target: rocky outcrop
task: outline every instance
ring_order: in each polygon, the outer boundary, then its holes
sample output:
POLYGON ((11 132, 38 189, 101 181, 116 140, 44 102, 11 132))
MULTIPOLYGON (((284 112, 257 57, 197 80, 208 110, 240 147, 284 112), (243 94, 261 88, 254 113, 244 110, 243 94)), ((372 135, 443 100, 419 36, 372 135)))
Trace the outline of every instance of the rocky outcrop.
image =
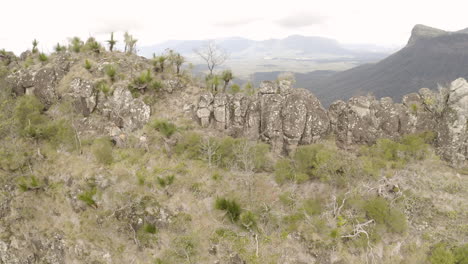
MULTIPOLYGON (((84 72, 81 59, 72 58, 72 55, 66 53, 62 54, 58 54, 54 57, 46 65, 35 65, 29 68, 22 68, 8 76, 7 80, 16 96, 25 94, 34 95, 43 103, 46 108, 50 108, 54 103, 58 102, 62 99, 71 99, 75 111, 81 114, 87 119, 92 113, 97 112, 102 116, 106 118, 108 122, 93 122, 102 124, 101 131, 111 131, 117 128, 123 132, 129 132, 134 130, 140 128, 149 121, 150 115, 150 107, 140 98, 134 98, 128 88, 130 82, 126 81, 118 81, 112 84, 108 91, 104 92, 99 90, 97 84, 103 81, 102 77, 93 75, 88 72, 84 72)), ((125 67, 125 60, 131 60, 131 58, 124 57, 121 62, 125 67)), ((100 66, 110 64, 106 61, 103 61, 100 66)), ((32 56, 30 53, 23 56, 32 56)))
POLYGON ((246 137, 252 139, 260 139, 271 144, 273 149, 277 153, 289 153, 294 151, 298 144, 308 144, 316 141, 326 134, 329 128, 329 121, 326 110, 322 107, 318 99, 309 92, 303 89, 293 89, 289 81, 284 80, 278 83, 266 81, 261 83, 258 94, 253 97, 238 93, 233 95, 224 93, 219 93, 214 96, 210 93, 203 93, 198 102, 197 115, 202 126, 206 127, 210 125, 219 130, 226 130, 230 135, 246 137))
POLYGON ((378 100, 372 96, 360 96, 351 98, 348 102, 336 101, 326 111, 315 96, 306 90, 292 88, 291 83, 286 80, 275 83, 267 81, 262 82, 255 96, 219 93, 214 96, 210 93, 205 93, 199 98, 197 113, 200 123, 205 127, 211 126, 219 130, 227 131, 230 135, 246 137, 254 140, 259 139, 270 144, 276 153, 293 153, 297 145, 314 143, 328 134, 333 134, 339 147, 346 148, 358 144, 374 144, 378 138, 397 139, 407 134, 433 131, 436 135, 435 144, 440 155, 454 165, 459 166, 468 160, 468 83, 463 79, 457 79, 447 88, 441 89, 437 92, 424 88, 420 89, 418 93, 412 93, 404 96, 401 103, 394 103, 391 98, 385 97, 378 100))
POLYGON ((438 118, 437 127, 438 134, 437 143, 438 149, 441 155, 455 164, 453 165, 461 166, 468 158, 468 82, 464 79, 460 78, 451 83, 446 101, 446 106, 443 111, 439 120, 438 118))

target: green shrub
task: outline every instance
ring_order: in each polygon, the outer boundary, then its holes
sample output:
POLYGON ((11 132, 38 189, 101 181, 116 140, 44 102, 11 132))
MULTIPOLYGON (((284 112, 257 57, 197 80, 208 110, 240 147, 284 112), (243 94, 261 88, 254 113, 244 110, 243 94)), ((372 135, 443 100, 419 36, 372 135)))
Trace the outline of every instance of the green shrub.
POLYGON ((319 144, 313 144, 315 145, 302 146, 298 148, 293 157, 295 166, 297 171, 303 173, 307 175, 311 178, 319 178, 320 175, 317 173, 324 164, 328 161, 333 160, 334 153, 326 149, 323 145, 319 144))
POLYGON ((278 184, 282 184, 286 182, 287 180, 291 181, 295 181, 295 170, 294 168, 291 160, 284 158, 279 160, 278 160, 275 165, 275 180, 278 184))
POLYGON ((39 61, 43 62, 47 62, 48 60, 48 56, 46 54, 42 53, 40 53, 38 57, 39 59, 39 61))
POLYGON ((92 151, 95 157, 98 162, 105 165, 111 165, 114 159, 113 156, 113 151, 112 147, 113 145, 109 138, 101 138, 94 140, 92 147, 92 151))
POLYGON ((59 53, 66 50, 66 47, 60 45, 60 42, 59 44, 58 42, 54 48, 55 52, 59 53))
POLYGON ((81 50, 84 44, 82 40, 78 37, 74 37, 70 40, 70 44, 69 49, 74 52, 77 53, 79 53, 81 50))
POLYGON ((94 37, 89 37, 86 42, 85 46, 84 47, 85 49, 93 52, 97 54, 99 54, 102 48, 100 44, 98 43, 94 37))
POLYGON ((181 136, 181 137, 177 142, 176 146, 174 148, 174 152, 179 155, 183 155, 187 158, 192 159, 198 159, 200 156, 200 148, 199 146, 202 139, 201 135, 195 132, 184 132, 181 136))
POLYGON ((390 232, 399 233, 403 233, 407 228, 407 223, 405 215, 397 208, 391 208, 387 201, 381 197, 377 197, 369 200, 365 203, 364 208, 366 214, 369 219, 373 219, 377 224, 381 224, 386 225, 390 232))
POLYGON ((217 198, 215 202, 215 207, 216 209, 226 211, 226 213, 231 221, 234 222, 238 221, 241 213, 241 208, 239 204, 234 200, 230 200, 225 198, 217 198))
POLYGON ((105 68, 105 72, 108 77, 109 77, 112 82, 114 82, 116 78, 116 74, 117 72, 116 68, 112 65, 107 65, 105 68))
POLYGON ((43 184, 39 182, 39 180, 34 176, 31 176, 27 177, 23 177, 21 178, 19 183, 18 184, 19 189, 24 192, 31 190, 36 190, 40 188, 43 184))
POLYGON ((162 89, 163 85, 160 81, 156 80, 154 80, 148 87, 152 90, 156 92, 160 91, 162 89))
POLYGON ((431 264, 456 264, 454 255, 452 253, 445 244, 441 243, 439 243, 432 248, 431 253, 429 260, 431 264))
POLYGON ((96 195, 97 191, 95 187, 92 188, 83 192, 79 194, 77 198, 82 201, 86 203, 87 205, 92 207, 97 208, 97 204, 94 199, 94 195, 96 195))
POLYGON ((87 59, 85 59, 84 66, 85 69, 89 71, 91 70, 92 66, 91 62, 87 59))
POLYGON ((143 230, 147 233, 151 234, 155 234, 157 233, 157 229, 155 225, 153 224, 145 223, 143 227, 143 230))
POLYGON ((97 89, 102 92, 107 96, 112 95, 112 90, 108 83, 106 81, 102 81, 97 84, 97 89))
POLYGON ((165 177, 157 177, 157 181, 159 185, 163 188, 164 188, 170 185, 174 182, 175 178, 175 176, 173 175, 169 175, 165 177))
POLYGON ((463 245, 455 248, 453 251, 455 258, 455 263, 458 264, 468 264, 468 243, 467 243, 463 245))
POLYGON ((166 137, 168 138, 172 136, 177 130, 177 127, 172 123, 166 120, 155 120, 150 126, 157 130, 161 133, 166 137))
POLYGON ((317 199, 306 199, 303 204, 303 208, 304 212, 308 215, 320 215, 323 209, 322 207, 323 201, 321 201, 317 199))
POLYGON ((240 86, 236 84, 232 84, 230 87, 230 92, 234 94, 242 92, 241 91, 241 90, 240 86))
POLYGON ((360 154, 362 155, 361 159, 364 165, 364 170, 370 174, 375 175, 383 168, 389 168, 393 169, 397 168, 401 168, 410 161, 424 159, 429 153, 429 144, 433 142, 435 135, 433 132, 422 132, 424 133, 406 135, 398 142, 388 139, 378 139, 375 145, 367 147, 363 147, 360 154))
POLYGON ((245 211, 240 214, 240 222, 241 226, 242 226, 249 230, 255 231, 257 228, 257 217, 253 212, 249 211, 245 211))

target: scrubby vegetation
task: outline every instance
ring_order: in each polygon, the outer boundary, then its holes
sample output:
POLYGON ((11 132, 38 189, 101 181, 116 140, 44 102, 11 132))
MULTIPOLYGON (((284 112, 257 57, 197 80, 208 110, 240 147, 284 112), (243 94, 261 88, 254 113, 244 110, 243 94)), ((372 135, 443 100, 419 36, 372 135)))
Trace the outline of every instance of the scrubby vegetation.
MULTIPOLYGON (((100 130, 85 129, 84 123, 97 128, 105 114, 120 122, 122 117, 97 110, 85 114, 73 110, 76 104, 91 105, 95 102, 67 101, 64 97, 50 105, 31 94, 14 96, 2 80, 10 70, 0 76, 0 231, 0 241, 42 241, 41 248, 52 248, 45 241, 74 249, 66 252, 79 262, 94 263, 248 263, 439 263, 462 264, 468 261, 466 213, 465 205, 468 192, 465 171, 451 169, 435 155, 431 145, 434 137, 432 133, 412 134, 399 139, 380 139, 374 144, 354 150, 338 149, 333 140, 323 140, 315 144, 300 146, 289 156, 281 156, 271 151, 268 144, 243 138, 233 138, 209 129, 203 129, 191 121, 184 119, 180 104, 172 107, 170 97, 191 96, 179 90, 172 91, 175 95, 164 94, 162 82, 172 78, 189 79, 181 67, 185 60, 177 52, 170 51, 140 65, 132 72, 126 71, 125 59, 134 57, 136 39, 127 33, 126 53, 116 52, 113 34, 108 42, 111 53, 105 51, 95 39, 90 38, 85 42, 73 37, 67 51, 61 48, 49 55, 46 67, 53 63, 59 53, 71 53, 76 64, 70 66, 80 78, 93 80, 91 92, 98 102, 117 93, 118 85, 125 83, 122 91, 152 103, 151 121, 141 129, 126 131, 122 124, 100 130)), ((221 86, 233 93, 253 94, 255 90, 251 84, 241 87, 231 84, 233 73, 226 70, 222 75, 212 75, 207 81, 216 92, 221 86)), ((38 53, 27 67, 41 67, 38 53)), ((64 80, 62 96, 68 93, 70 80, 64 80)))

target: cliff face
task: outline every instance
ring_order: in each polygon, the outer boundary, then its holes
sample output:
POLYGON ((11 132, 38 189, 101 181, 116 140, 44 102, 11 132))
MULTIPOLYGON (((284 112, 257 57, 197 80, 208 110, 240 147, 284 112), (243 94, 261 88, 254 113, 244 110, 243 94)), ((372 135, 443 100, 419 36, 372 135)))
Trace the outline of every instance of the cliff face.
POLYGON ((435 143, 441 156, 456 166, 463 164, 468 158, 468 129, 467 125, 468 107, 468 84, 465 79, 460 78, 452 82, 450 86, 437 92, 422 87, 418 93, 412 93, 404 96, 401 104, 395 103, 388 97, 377 99, 371 96, 352 97, 347 103, 340 100, 332 103, 327 112, 313 94, 303 89, 293 89, 291 83, 285 80, 276 83, 264 81, 255 97, 248 97, 241 94, 232 95, 223 93, 216 94, 206 93, 201 96, 197 106, 197 116, 204 127, 212 126, 235 136, 242 136, 254 139, 260 139, 271 144, 274 152, 290 154, 300 144, 309 144, 330 135, 334 135, 338 146, 346 148, 356 144, 372 144, 379 138, 389 138, 396 139, 406 134, 432 131, 436 133, 435 143))

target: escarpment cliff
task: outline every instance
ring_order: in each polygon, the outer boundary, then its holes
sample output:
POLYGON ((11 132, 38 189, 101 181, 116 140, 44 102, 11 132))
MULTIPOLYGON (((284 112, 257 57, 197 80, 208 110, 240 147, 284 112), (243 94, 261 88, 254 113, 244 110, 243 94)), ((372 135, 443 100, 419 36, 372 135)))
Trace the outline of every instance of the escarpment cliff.
POLYGON ((241 94, 232 95, 224 93, 212 94, 208 92, 201 95, 197 105, 197 116, 202 126, 207 127, 211 126, 235 136, 241 136, 253 139, 260 139, 271 144, 276 153, 291 153, 299 144, 309 144, 333 134, 339 147, 347 148, 355 144, 371 144, 380 138, 389 138, 396 139, 407 134, 432 131, 436 134, 435 144, 440 155, 457 166, 468 160, 468 129, 467 125, 468 107, 468 82, 461 78, 452 82, 449 87, 441 89, 437 92, 424 88, 420 89, 418 93, 412 93, 404 96, 401 103, 395 103, 388 97, 377 99, 371 96, 352 97, 348 102, 336 101, 326 111, 314 95, 306 90, 292 88, 291 82, 284 80, 277 82, 262 81, 257 94, 251 97, 241 94))

